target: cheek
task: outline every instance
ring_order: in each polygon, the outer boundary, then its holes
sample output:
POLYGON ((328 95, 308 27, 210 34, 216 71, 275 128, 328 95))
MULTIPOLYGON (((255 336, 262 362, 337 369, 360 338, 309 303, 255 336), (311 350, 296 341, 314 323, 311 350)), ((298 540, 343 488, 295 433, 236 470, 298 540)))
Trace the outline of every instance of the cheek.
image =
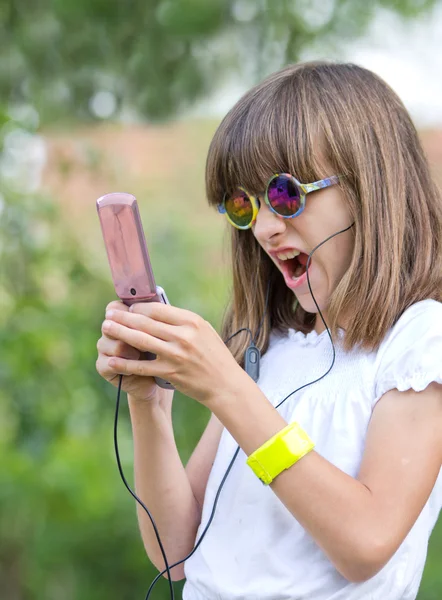
MULTIPOLYGON (((316 262, 316 268, 322 276, 326 278, 330 284, 334 289, 347 270, 351 262, 353 250, 353 239, 335 240, 335 244, 328 245, 334 241, 329 239, 329 242, 315 252, 312 257, 312 262, 316 262)), ((346 231, 343 235, 349 235, 346 231)))
POLYGON ((351 262, 353 249, 353 244, 348 240, 342 240, 336 246, 328 255, 328 269, 335 285, 336 285, 346 272, 351 262))

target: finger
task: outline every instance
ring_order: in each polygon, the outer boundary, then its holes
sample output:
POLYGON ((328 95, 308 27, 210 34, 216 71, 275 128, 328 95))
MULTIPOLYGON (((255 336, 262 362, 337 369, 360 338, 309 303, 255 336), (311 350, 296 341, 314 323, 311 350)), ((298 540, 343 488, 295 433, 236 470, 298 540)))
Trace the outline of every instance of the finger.
POLYGON ((110 382, 118 376, 118 374, 109 364, 109 358, 104 356, 105 355, 100 355, 96 362, 96 369, 99 374, 105 379, 110 382))
POLYGON ((140 357, 140 351, 125 343, 118 340, 115 340, 103 335, 97 342, 97 349, 99 353, 108 356, 117 356, 128 359, 138 360, 140 357))
POLYGON ((109 359, 109 366, 112 370, 112 372, 123 375, 130 375, 156 377, 161 377, 167 380, 167 375, 156 360, 152 361, 146 361, 128 360, 114 357, 109 359))
POLYGON ((177 335, 177 327, 160 321, 155 320, 142 314, 135 314, 131 312, 127 312, 111 310, 106 312, 106 318, 121 324, 129 328, 144 332, 162 340, 169 341, 176 339, 177 335))
POLYGON ((147 333, 134 329, 125 326, 112 320, 106 320, 103 322, 102 329, 104 335, 117 339, 143 352, 147 351, 162 355, 166 355, 170 353, 169 348, 169 343, 159 339, 147 333))
POLYGON ((121 301, 116 301, 116 300, 111 302, 106 306, 105 313, 109 310, 119 310, 124 312, 128 312, 129 310, 129 306, 128 306, 121 301))
POLYGON ((129 313, 135 313, 142 314, 155 320, 172 325, 196 325, 203 319, 199 315, 191 311, 158 302, 145 302, 143 303, 134 303, 129 309, 129 313))

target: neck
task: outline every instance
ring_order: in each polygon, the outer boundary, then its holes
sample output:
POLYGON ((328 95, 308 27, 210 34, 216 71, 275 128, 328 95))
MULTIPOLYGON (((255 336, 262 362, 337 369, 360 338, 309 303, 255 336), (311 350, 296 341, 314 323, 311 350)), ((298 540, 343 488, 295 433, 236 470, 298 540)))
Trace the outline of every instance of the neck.
MULTIPOLYGON (((316 333, 321 334, 326 328, 319 314, 319 312, 316 316, 314 329, 316 333)), ((328 316, 326 311, 322 311, 322 314, 327 325, 329 325, 328 320, 328 316)))

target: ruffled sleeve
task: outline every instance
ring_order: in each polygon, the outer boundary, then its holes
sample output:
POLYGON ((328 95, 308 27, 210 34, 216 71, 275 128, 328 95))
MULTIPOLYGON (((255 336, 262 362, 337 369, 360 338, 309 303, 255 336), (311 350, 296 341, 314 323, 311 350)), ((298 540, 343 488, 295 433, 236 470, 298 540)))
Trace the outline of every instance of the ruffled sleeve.
POLYGON ((423 390, 433 381, 442 384, 442 303, 428 299, 414 304, 405 311, 389 332, 379 348, 375 366, 376 371, 375 380, 375 397, 372 406, 388 391, 395 388, 402 392, 412 388, 418 392, 423 390))

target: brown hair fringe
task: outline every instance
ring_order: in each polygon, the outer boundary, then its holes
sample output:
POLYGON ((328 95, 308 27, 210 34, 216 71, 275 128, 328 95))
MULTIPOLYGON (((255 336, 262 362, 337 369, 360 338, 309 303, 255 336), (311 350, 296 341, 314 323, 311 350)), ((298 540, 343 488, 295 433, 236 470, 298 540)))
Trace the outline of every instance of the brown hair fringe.
MULTIPOLYGON (((388 85, 371 71, 349 63, 333 63, 320 61, 288 66, 272 75, 246 93, 229 112, 219 126, 210 145, 206 166, 206 189, 209 203, 216 206, 226 194, 240 184, 252 193, 261 194, 271 174, 288 171, 307 184, 329 175, 321 164, 320 155, 332 166, 333 172, 345 175, 341 187, 355 224, 352 230, 355 236, 353 256, 349 267, 329 299, 328 325, 335 341, 339 318, 346 314, 346 327, 342 343, 346 352, 358 345, 368 351, 377 349, 388 331, 406 309, 416 302, 429 298, 442 302, 442 199, 433 180, 416 130, 402 102, 388 85)), ((229 225, 231 232, 231 252, 233 287, 230 301, 223 319, 222 334, 224 340, 242 327, 249 327, 254 335, 263 319, 267 286, 270 281, 269 305, 256 342, 263 354, 267 349, 271 330, 286 333, 289 327, 307 334, 314 328, 316 313, 308 313, 297 303, 293 292, 285 285, 282 275, 256 240, 251 230, 237 230, 229 225)), ((232 339, 228 346, 241 366, 250 338, 240 334, 232 339)))

